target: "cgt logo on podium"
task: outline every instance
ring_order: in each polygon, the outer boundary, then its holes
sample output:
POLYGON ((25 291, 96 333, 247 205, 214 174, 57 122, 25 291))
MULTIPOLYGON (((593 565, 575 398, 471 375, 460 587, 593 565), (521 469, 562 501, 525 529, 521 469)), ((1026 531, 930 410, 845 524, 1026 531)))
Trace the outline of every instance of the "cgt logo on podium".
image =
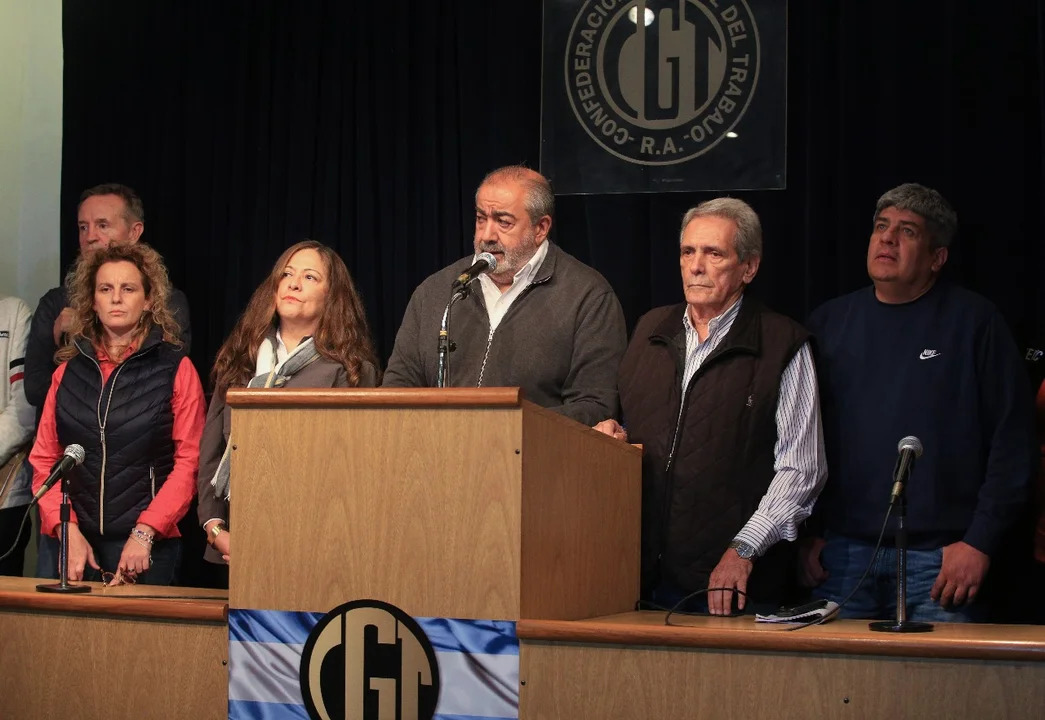
POLYGON ((425 632, 415 620, 394 605, 375 600, 359 600, 343 604, 323 616, 311 631, 303 648, 300 667, 300 686, 305 708, 312 719, 319 720, 428 720, 433 717, 439 696, 440 678, 435 652, 425 632))
POLYGON ((593 140, 616 157, 640 165, 671 165, 698 157, 719 143, 744 115, 758 83, 760 59, 759 31, 746 0, 587 0, 575 17, 566 48, 565 71, 569 100, 576 118, 593 140))

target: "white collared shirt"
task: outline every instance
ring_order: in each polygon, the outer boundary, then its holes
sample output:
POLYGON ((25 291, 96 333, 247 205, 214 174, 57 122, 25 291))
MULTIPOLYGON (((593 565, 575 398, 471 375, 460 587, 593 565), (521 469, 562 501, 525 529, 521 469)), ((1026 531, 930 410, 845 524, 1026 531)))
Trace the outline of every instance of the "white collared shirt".
POLYGON ((709 355, 720 343, 730 329, 738 314, 743 301, 742 295, 724 313, 708 321, 708 336, 701 342, 689 316, 689 306, 684 310, 683 324, 686 334, 686 358, 682 386, 684 392, 693 376, 709 355))
POLYGON ((522 293, 536 274, 548 253, 548 240, 540 245, 532 258, 514 275, 512 285, 502 293, 500 289, 486 273, 479 275, 478 280, 482 288, 483 296, 489 318, 491 335, 496 329, 511 305, 522 293))

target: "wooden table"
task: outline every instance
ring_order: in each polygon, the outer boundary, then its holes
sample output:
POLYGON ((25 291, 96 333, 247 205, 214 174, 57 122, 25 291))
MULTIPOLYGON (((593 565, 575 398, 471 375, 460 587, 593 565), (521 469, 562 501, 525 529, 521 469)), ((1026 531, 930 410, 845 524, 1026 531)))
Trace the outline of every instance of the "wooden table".
POLYGON ((871 633, 865 621, 843 620, 790 632, 782 626, 755 623, 753 618, 672 617, 672 626, 664 626, 664 613, 634 612, 581 621, 519 621, 517 629, 520 640, 520 718, 649 718, 782 719, 861 718, 1045 718, 1045 626, 937 624, 933 632, 921 634, 871 633))
POLYGON ((37 579, 0 577, 0 656, 3 660, 0 684, 0 717, 5 720, 49 718, 191 718, 195 720, 227 717, 227 591, 206 589, 133 585, 109 588, 90 582, 91 593, 63 595, 36 592, 37 579))
MULTIPOLYGON (((520 620, 520 718, 620 718, 638 720, 645 718, 773 718, 1035 718, 1045 717, 1045 627, 941 624, 928 634, 899 635, 870 632, 865 621, 840 621, 787 633, 782 626, 756 625, 751 618, 676 617, 665 627, 662 613, 640 612, 576 621, 520 620)), ((90 594, 62 596, 35 593, 36 579, 0 578, 0 657, 4 659, 0 696, 0 718, 222 718, 227 716, 227 605, 223 591, 139 586, 105 589, 94 583, 90 594), (140 595, 171 595, 162 600, 140 595)))

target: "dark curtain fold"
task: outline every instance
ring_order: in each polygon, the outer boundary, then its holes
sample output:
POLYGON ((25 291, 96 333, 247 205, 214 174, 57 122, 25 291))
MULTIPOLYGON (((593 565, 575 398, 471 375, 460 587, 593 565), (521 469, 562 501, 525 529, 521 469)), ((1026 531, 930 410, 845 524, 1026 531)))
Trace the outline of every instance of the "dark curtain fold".
MULTIPOLYGON (((516 161, 536 166, 540 144, 541 3, 464 0, 367 4, 339 2, 66 0, 61 260, 67 265, 76 254, 75 210, 80 191, 98 182, 121 181, 138 189, 146 205, 146 239, 165 255, 174 281, 190 298, 194 329, 193 358, 202 375, 258 282, 287 245, 308 236, 337 248, 352 271, 365 300, 380 352, 386 359, 411 291, 425 276, 470 251, 473 192, 487 170, 516 161)), ((1042 161, 1045 10, 1034 0, 863 3, 791 0, 789 7, 788 189, 738 193, 761 213, 766 253, 753 291, 778 309, 800 318, 823 300, 867 283, 864 260, 874 202, 884 190, 910 179, 938 188, 956 205, 962 227, 946 271, 999 304, 1019 337, 1040 329, 1045 305, 1042 291, 1045 166, 1042 161)), ((651 306, 682 300, 677 265, 678 222, 685 209, 712 194, 560 197, 554 239, 603 273, 617 290, 630 323, 651 306)))

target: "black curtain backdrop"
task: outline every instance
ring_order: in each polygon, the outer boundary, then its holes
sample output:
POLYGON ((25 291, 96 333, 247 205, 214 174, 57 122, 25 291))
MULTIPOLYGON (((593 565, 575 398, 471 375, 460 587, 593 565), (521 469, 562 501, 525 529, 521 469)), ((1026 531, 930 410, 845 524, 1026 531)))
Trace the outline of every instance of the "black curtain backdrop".
MULTIPOLYGON (((255 287, 285 246, 308 236, 337 248, 353 273, 366 302, 380 354, 386 360, 409 295, 426 275, 471 251, 473 192, 486 170, 518 161, 537 167, 540 140, 541 6, 540 1, 440 0, 386 3, 235 1, 66 0, 64 4, 64 116, 61 253, 66 266, 77 253, 75 214, 79 192, 95 183, 117 181, 136 187, 146 204, 146 239, 164 254, 174 282, 190 297, 194 335, 192 357, 204 377, 216 352, 255 287)), ((789 10, 788 189, 738 193, 762 215, 766 253, 752 292, 799 319, 825 299, 867 284, 864 261, 874 202, 884 190, 907 180, 939 188, 957 208, 961 225, 947 274, 998 303, 1021 341, 1041 329, 1045 306, 1042 288, 1045 168, 1042 160, 1045 11, 1036 0, 880 0, 873 3, 791 0, 789 10)), ((568 251, 600 270, 617 290, 630 325, 651 306, 682 300, 677 261, 678 223, 685 209, 713 194, 560 197, 553 238, 568 251)))

